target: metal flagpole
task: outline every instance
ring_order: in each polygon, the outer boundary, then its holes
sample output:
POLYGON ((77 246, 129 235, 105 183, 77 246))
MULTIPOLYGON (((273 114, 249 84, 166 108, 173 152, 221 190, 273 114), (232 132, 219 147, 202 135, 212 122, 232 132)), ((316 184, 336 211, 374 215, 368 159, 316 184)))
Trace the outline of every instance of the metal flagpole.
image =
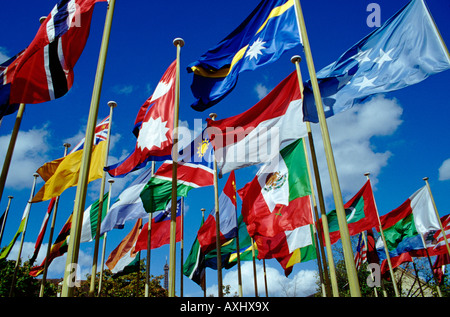
POLYGON ((184 250, 184 197, 181 197, 181 207, 180 205, 181 213, 181 232, 180 251, 180 297, 183 297, 183 279, 184 275, 183 272, 184 266, 183 268, 184 250))
POLYGON ((35 190, 37 178, 39 175, 38 173, 34 173, 33 176, 34 177, 30 197, 27 203, 26 209, 25 221, 24 226, 22 232, 21 240, 14 271, 11 284, 10 290, 9 297, 12 297, 14 293, 16 278, 20 260, 21 255, 23 247, 24 239, 26 231, 29 218, 29 215, 31 207, 31 202, 33 198, 35 190))
POLYGON ((85 204, 89 171, 92 153, 92 146, 94 138, 96 122, 97 118, 106 59, 108 48, 112 22, 115 4, 115 0, 109 0, 103 35, 92 95, 87 125, 85 139, 85 145, 81 162, 76 196, 73 213, 73 218, 70 234, 64 278, 61 295, 63 297, 72 297, 76 278, 76 271, 78 260, 83 215, 85 204))
POLYGON ((23 116, 25 108, 25 104, 21 103, 17 112, 16 119, 11 136, 10 141, 5 158, 3 165, 2 171, 0 177, 0 202, 1 200, 4 189, 13 153, 21 123, 23 116))
POLYGON ((2 223, 2 225, 0 231, 0 244, 1 246, 1 241, 3 236, 4 230, 4 229, 6 222, 10 207, 11 201, 13 198, 14 197, 10 195, 9 197, 8 195, 8 203, 6 209, 4 213, 4 217, 2 223))
POLYGON ((252 259, 253 263, 254 281, 255 293, 255 297, 258 297, 258 293, 257 278, 256 264, 255 259, 255 252, 254 241, 252 237, 251 239, 252 259))
MULTIPOLYGON (((223 292, 222 271, 221 251, 220 236, 220 225, 219 202, 218 179, 217 162, 214 156, 214 189, 215 209, 216 231, 216 241, 217 263, 218 287, 218 297, 223 297, 223 292)), ((217 114, 212 113, 208 116, 213 120, 217 117, 217 114)))
MULTIPOLYGON (((207 296, 206 291, 206 268, 205 266, 204 273, 204 277, 202 280, 200 276, 200 281, 202 289, 203 289, 204 297, 206 297, 207 296)), ((202 216, 202 223, 203 225, 204 221, 205 208, 201 208, 202 216)), ((205 257, 204 253, 200 251, 200 255, 203 259, 203 261, 199 261, 204 263, 205 261, 205 257)))
POLYGON ((171 195, 172 202, 171 209, 170 232, 169 269, 169 286, 168 297, 175 297, 175 279, 176 257, 176 233, 177 191, 177 177, 178 143, 178 130, 179 110, 180 88, 180 53, 181 49, 184 45, 184 40, 180 38, 176 38, 173 42, 177 49, 176 58, 177 62, 176 69, 175 96, 174 115, 173 140, 172 155, 173 166, 172 167, 172 197, 171 195))
POLYGON ((433 205, 434 210, 439 223, 442 234, 444 238, 445 243, 449 254, 450 256, 450 248, 447 237, 440 218, 431 190, 428 180, 428 177, 424 177, 423 179, 425 182, 430 195, 431 200, 433 205))
POLYGON ((295 0, 294 2, 304 49, 315 101, 325 152, 330 178, 331 185, 335 204, 344 255, 345 264, 347 272, 350 291, 352 297, 361 297, 361 292, 354 260, 346 216, 340 187, 333 153, 321 97, 313 60, 303 15, 299 0, 295 0))
POLYGON ((238 270, 237 268, 238 274, 238 283, 239 297, 243 297, 242 280, 241 268, 240 253, 239 233, 239 227, 238 222, 237 209, 235 210, 236 214, 236 223, 237 229, 236 242, 237 262, 238 270))
MULTIPOLYGON (((381 235, 385 251, 386 257, 388 264, 392 281, 393 283, 394 290, 396 297, 400 297, 400 295, 395 277, 394 271, 393 270, 391 261, 384 233, 379 215, 377 205, 374 197, 373 197, 375 208, 376 211, 379 224, 380 233, 381 235)), ((367 171, 364 175, 366 176, 367 180, 371 180, 369 178, 370 173, 367 171)))
MULTIPOLYGON (((107 238, 107 233, 106 231, 103 235, 103 240, 102 251, 101 262, 99 280, 99 284, 98 288, 97 297, 100 297, 102 288, 102 282, 103 274, 105 259, 106 246, 107 238)), ((109 179, 108 181, 109 185, 109 193, 107 203, 107 212, 109 212, 110 208, 111 201, 112 185, 115 181, 113 179, 109 179)))
MULTIPOLYGON (((89 296, 92 297, 95 295, 95 281, 97 270, 98 257, 100 238, 101 226, 103 209, 104 199, 104 189, 106 182, 107 171, 103 171, 103 173, 100 188, 100 194, 98 208, 97 223, 95 239, 94 251, 92 269, 90 285, 89 296)), ((108 157, 109 151, 111 130, 113 114, 113 110, 118 104, 114 101, 109 101, 108 106, 110 107, 109 122, 107 133, 106 145, 105 152, 105 157, 104 166, 106 167, 108 164, 108 157)))
MULTIPOLYGON (((151 251, 151 240, 152 220, 152 213, 149 213, 148 224, 147 246, 146 263, 146 272, 145 293, 145 297, 149 297, 149 293, 150 275, 150 271, 151 251)), ((151 166, 151 176, 153 176, 155 172, 155 161, 152 161, 151 166)))
MULTIPOLYGON (((53 238, 54 230, 59 202, 59 195, 55 200, 55 204, 52 216, 52 219, 51 224, 47 249, 46 256, 44 264, 43 276, 42 277, 40 289, 39 297, 43 297, 44 295, 44 291, 45 287, 48 268, 48 263, 49 257, 51 250, 53 238)), ((64 143, 63 145, 65 149, 64 150, 64 157, 67 156, 68 148, 72 145, 68 143, 64 143)))
MULTIPOLYGON (((327 220, 323 194, 316 154, 310 123, 306 122, 309 144, 315 179, 318 194, 318 198, 321 212, 322 225, 323 231, 323 236, 325 239, 326 252, 330 274, 330 278, 328 278, 328 272, 326 263, 323 265, 326 281, 329 286, 330 282, 334 298, 335 297, 339 297, 339 289, 337 283, 336 271, 331 247, 331 243, 329 233, 328 220, 327 220)), ((300 90, 303 97, 304 88, 300 67, 301 56, 296 55, 291 58, 291 62, 295 64, 300 90)), ((325 261, 322 237, 322 231, 319 225, 318 227, 321 252, 323 261, 325 261)), ((316 217, 318 219, 317 209, 315 207, 316 217)))
POLYGON ((261 260, 263 261, 263 267, 264 275, 265 291, 266 297, 270 296, 268 294, 268 290, 267 277, 266 268, 265 259, 261 260))

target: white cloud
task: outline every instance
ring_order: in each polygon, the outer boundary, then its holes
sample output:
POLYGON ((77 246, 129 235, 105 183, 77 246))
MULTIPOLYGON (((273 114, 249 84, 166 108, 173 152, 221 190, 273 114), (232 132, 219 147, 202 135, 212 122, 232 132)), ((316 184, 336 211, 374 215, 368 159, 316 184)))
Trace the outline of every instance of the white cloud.
MULTIPOLYGON (((6 183, 6 187, 11 187, 18 190, 31 187, 33 179, 32 174, 48 160, 47 153, 49 149, 47 139, 50 136, 46 126, 39 129, 33 129, 26 131, 20 131, 17 138, 6 183)), ((0 157, 5 157, 11 136, 10 134, 5 136, 0 136, 0 157)))
POLYGON ((445 180, 449 180, 450 178, 450 158, 448 159, 446 159, 442 164, 439 169, 439 180, 443 181, 445 180))
POLYGON ((114 92, 121 95, 128 95, 132 93, 135 89, 136 88, 132 85, 116 85, 112 87, 113 92, 114 92))
MULTIPOLYGON (((377 183, 377 177, 383 167, 387 165, 388 161, 392 154, 390 151, 378 152, 371 141, 372 137, 393 135, 402 122, 401 117, 403 110, 396 99, 387 99, 383 96, 377 96, 366 103, 336 115, 327 120, 331 142, 342 193, 349 193, 351 198, 365 182, 364 172, 371 172, 371 181, 373 185, 377 183)), ((331 196, 331 188, 326 160, 323 148, 322 138, 318 123, 312 125, 315 145, 323 188, 325 196, 331 196)))
POLYGON ((255 90, 257 94, 259 99, 263 99, 269 92, 269 89, 267 87, 260 83, 259 83, 255 86, 255 90))
MULTIPOLYGON (((297 274, 286 277, 276 269, 266 265, 267 280, 269 297, 303 297, 311 295, 317 291, 317 271, 309 270, 300 270, 297 274)), ((255 296, 253 262, 242 262, 241 268, 243 296, 255 296)), ((230 285, 230 297, 238 293, 238 278, 237 267, 232 270, 222 272, 226 272, 223 277, 223 285, 230 285)), ((265 290, 263 266, 258 263, 256 265, 258 292, 259 296, 265 296, 265 290)), ((217 296, 217 284, 207 288, 207 295, 217 296)))
POLYGON ((10 58, 8 50, 4 47, 1 47, 0 45, 0 63, 2 63, 9 59, 10 58))

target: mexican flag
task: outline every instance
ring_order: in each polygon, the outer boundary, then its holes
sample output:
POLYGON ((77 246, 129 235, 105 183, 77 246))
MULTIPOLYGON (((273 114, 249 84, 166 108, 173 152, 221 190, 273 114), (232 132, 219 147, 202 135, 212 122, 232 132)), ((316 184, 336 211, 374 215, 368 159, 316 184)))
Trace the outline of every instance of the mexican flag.
POLYGON ((266 237, 273 237, 280 233, 298 228, 313 223, 310 200, 311 188, 306 162, 303 140, 298 139, 281 150, 279 154, 271 164, 264 165, 258 172, 255 178, 241 189, 238 192, 243 202, 241 212, 244 218, 250 236, 260 235, 266 237))
MULTIPOLYGON (((371 186, 370 180, 368 180, 355 196, 344 205, 348 227, 350 235, 355 235, 363 231, 371 229, 379 226, 376 209, 371 186)), ((340 239, 340 233, 336 210, 334 210, 327 214, 327 217, 330 235, 330 241, 332 245, 340 239)), ((321 219, 319 222, 322 225, 321 219)))

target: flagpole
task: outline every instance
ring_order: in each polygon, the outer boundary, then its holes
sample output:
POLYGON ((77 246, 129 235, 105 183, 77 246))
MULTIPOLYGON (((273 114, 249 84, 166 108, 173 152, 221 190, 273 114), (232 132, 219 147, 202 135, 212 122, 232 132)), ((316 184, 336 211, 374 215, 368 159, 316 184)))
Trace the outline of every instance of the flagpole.
POLYGON ((181 213, 181 232, 180 251, 180 269, 181 267, 180 276, 180 297, 183 297, 183 286, 184 288, 183 281, 184 276, 183 272, 184 268, 183 262, 184 258, 184 197, 181 197, 181 207, 180 205, 181 213))
MULTIPOLYGON (((150 275, 150 271, 151 251, 151 240, 152 220, 152 213, 149 213, 148 224, 147 246, 146 263, 146 272, 145 293, 145 297, 149 297, 149 291, 150 275)), ((155 170, 155 161, 152 161, 151 166, 151 176, 153 177, 155 170)))
MULTIPOLYGON (((103 170, 103 173, 100 188, 100 194, 98 207, 97 224, 95 238, 94 252, 90 285, 89 296, 94 298, 95 294, 95 281, 97 270, 98 257, 100 238, 101 226, 103 209, 104 199, 104 188, 105 188, 107 172, 103 170)), ((108 106, 110 107, 109 122, 107 133, 107 137, 106 142, 104 166, 108 166, 108 161, 110 142, 111 129, 113 116, 113 110, 118 104, 114 101, 109 101, 108 106)))
MULTIPOLYGON (((218 286, 218 297, 223 297, 223 292, 222 271, 221 251, 220 236, 220 223, 219 204, 218 175, 217 166, 217 162, 214 156, 214 189, 215 209, 216 231, 216 242, 217 264, 218 286)), ((208 116, 214 121, 217 116, 218 115, 214 113, 212 113, 208 116)))
MULTIPOLYGON (((48 263, 49 257, 51 250, 53 238, 54 230, 56 219, 57 211, 59 203, 59 195, 55 200, 55 204, 52 216, 51 226, 50 229, 48 246, 47 247, 46 256, 44 264, 43 276, 41 282, 39 297, 43 297, 44 295, 44 289, 45 287, 48 268, 48 263)), ((68 148, 72 145, 68 143, 63 143, 64 149, 64 157, 67 156, 68 148)))
MULTIPOLYGON (((104 268, 105 258, 106 247, 107 237, 107 233, 106 231, 103 235, 103 240, 102 251, 101 262, 99 280, 99 284, 98 288, 97 297, 100 297, 102 288, 102 281, 104 268)), ((109 212, 110 208, 111 199, 112 185, 115 181, 113 179, 109 179, 108 181, 109 185, 109 193, 107 203, 107 213, 109 212)))
POLYGON ((184 40, 180 38, 175 38, 173 42, 177 49, 176 58, 177 62, 176 69, 175 96, 174 115, 172 158, 173 163, 172 168, 172 193, 171 200, 172 198, 170 228, 170 238, 169 281, 169 286, 168 297, 175 297, 175 279, 176 257, 176 233, 177 191, 177 178, 178 144, 178 130, 179 110, 180 88, 180 55, 181 47, 185 46, 184 40))
POLYGON ((252 253, 252 258, 253 266, 254 278, 255 296, 256 297, 258 297, 258 292, 257 279, 257 275, 255 259, 255 252, 254 241, 252 237, 251 236, 251 241, 252 247, 251 245, 252 253))
POLYGON ((432 202, 436 217, 437 217, 441 229, 442 235, 443 235, 447 250, 450 256, 450 248, 447 237, 440 218, 435 202, 434 198, 432 194, 430 186, 428 181, 428 177, 424 177, 423 179, 425 182, 432 202))
POLYGON ((9 169, 17 138, 20 127, 24 112, 25 108, 25 104, 21 103, 17 112, 16 119, 11 136, 10 141, 4 161, 2 171, 0 177, 0 201, 1 201, 9 169))
POLYGON ((3 238, 4 229, 6 222, 10 207, 11 201, 13 198, 14 197, 10 195, 9 197, 8 195, 8 203, 6 209, 4 213, 4 217, 0 231, 0 244, 1 246, 2 236, 3 238))
POLYGON ((302 40, 311 82, 313 89, 314 98, 318 115, 327 162, 332 190, 334 198, 335 206, 338 220, 345 263, 347 272, 350 291, 352 297, 361 297, 361 293, 353 254, 345 211, 333 153, 327 124, 324 112, 318 83, 306 29, 304 18, 299 0, 294 0, 302 40))
POLYGON ((238 270, 238 285, 239 297, 243 297, 242 280, 241 269, 240 252, 239 233, 239 229, 237 212, 237 208, 235 209, 236 215, 236 226, 237 230, 236 241, 237 262, 238 270))
POLYGON ((39 175, 38 173, 34 173, 33 176, 34 177, 30 197, 27 203, 27 207, 25 208, 29 209, 26 211, 24 227, 22 231, 22 233, 20 245, 13 275, 10 290, 9 297, 12 297, 14 294, 15 284, 21 255, 23 247, 24 239, 26 231, 29 218, 29 215, 31 207, 31 202, 33 198, 35 190, 37 178, 39 175))
POLYGON ((79 176, 75 202, 73 212, 73 220, 70 234, 65 271, 61 295, 63 297, 72 297, 74 285, 76 280, 76 268, 78 263, 78 259, 82 224, 83 215, 85 204, 90 163, 91 159, 93 142, 102 86, 110 35, 114 10, 115 4, 115 0, 109 0, 103 35, 92 95, 87 125, 85 139, 85 145, 80 166, 80 172, 79 176))
MULTIPOLYGON (((388 263, 390 273, 393 284, 394 290, 396 297, 400 297, 400 295, 395 277, 387 245, 379 214, 377 206, 373 192, 372 193, 373 199, 377 216, 379 224, 380 232, 382 239, 385 251, 386 257, 386 259, 388 263)), ((367 171, 364 175, 366 176, 367 180, 370 180, 369 175, 371 174, 367 171)))
POLYGON ((261 260, 263 261, 263 267, 264 275, 265 291, 266 297, 269 297, 268 292, 267 276, 266 272, 266 268, 265 259, 261 260))
MULTIPOLYGON (((330 274, 330 279, 328 276, 328 272, 326 263, 323 264, 326 281, 328 286, 331 284, 332 291, 334 297, 339 297, 339 290, 337 282, 336 271, 331 246, 331 242, 329 234, 329 229, 322 189, 314 143, 310 123, 306 121, 309 145, 315 178, 321 214, 323 232, 323 236, 325 239, 326 252, 330 274)), ((295 64, 300 89, 303 99, 303 93, 304 89, 300 66, 301 56, 296 55, 291 58, 291 62, 295 64)), ((325 261, 322 237, 322 231, 318 225, 320 246, 323 261, 325 261)), ((315 207, 316 218, 319 219, 316 208, 315 207)))
MULTIPOLYGON (((204 293, 204 297, 206 297, 206 268, 205 266, 204 274, 204 278, 203 281, 200 277, 201 288, 202 287, 204 293)), ((204 222, 204 218, 205 208, 201 208, 202 216, 202 225, 204 222)), ((201 253, 200 251, 200 256, 204 257, 203 258, 203 262, 204 262, 205 256, 202 251, 201 253)))
POLYGON ((442 294, 439 285, 438 280, 434 272, 433 267, 429 253, 423 236, 420 232, 419 234, 420 235, 426 254, 427 258, 431 271, 431 273, 436 284, 436 289, 439 297, 442 297, 442 294))

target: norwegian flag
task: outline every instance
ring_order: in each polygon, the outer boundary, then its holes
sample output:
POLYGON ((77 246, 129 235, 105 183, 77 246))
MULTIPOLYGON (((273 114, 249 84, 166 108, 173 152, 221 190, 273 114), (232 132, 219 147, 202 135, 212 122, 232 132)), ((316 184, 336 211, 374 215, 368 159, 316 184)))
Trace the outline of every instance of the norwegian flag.
POLYGON ((141 107, 137 115, 133 132, 137 138, 134 151, 126 158, 122 161, 104 168, 112 177, 123 176, 133 171, 144 167, 148 161, 152 160, 157 161, 170 160, 171 156, 173 141, 172 139, 174 116, 175 80, 176 72, 176 60, 171 63, 159 82, 153 94, 141 107))
POLYGON ((12 81, 10 99, 11 103, 27 103, 34 104, 56 99, 66 94, 72 86, 74 77, 73 69, 83 50, 89 34, 93 9, 96 2, 102 2, 107 0, 61 0, 53 9, 40 27, 34 39, 24 52, 16 68, 12 81))
POLYGON ((359 270, 359 269, 362 264, 363 263, 367 262, 367 249, 365 244, 362 238, 362 233, 360 233, 359 236, 358 244, 356 250, 355 257, 355 261, 356 269, 359 270))

